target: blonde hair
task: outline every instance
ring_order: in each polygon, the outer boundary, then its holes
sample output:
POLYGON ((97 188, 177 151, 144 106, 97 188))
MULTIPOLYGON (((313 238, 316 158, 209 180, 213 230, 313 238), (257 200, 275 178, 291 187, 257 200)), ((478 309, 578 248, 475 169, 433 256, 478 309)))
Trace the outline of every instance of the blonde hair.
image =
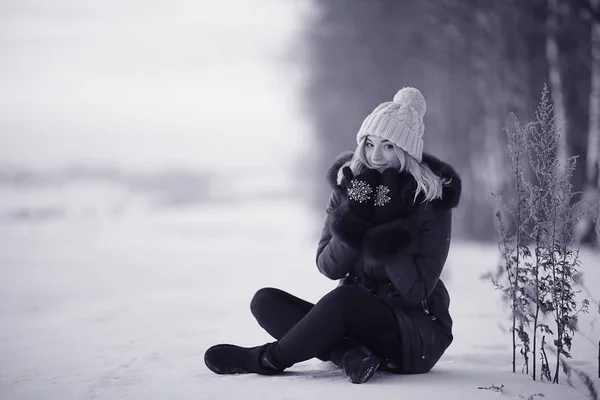
MULTIPOLYGON (((423 202, 431 201, 442 197, 442 188, 444 184, 448 184, 450 180, 445 180, 433 173, 429 167, 423 162, 420 163, 401 148, 394 144, 394 148, 400 162, 400 166, 399 171, 406 171, 413 176, 417 184, 417 188, 413 203, 421 192, 424 196, 423 202)), ((351 160, 343 165, 338 172, 337 180, 340 185, 343 178, 342 168, 349 166, 355 176, 359 174, 368 168, 373 168, 366 156, 366 141, 368 136, 364 136, 361 140, 357 147, 351 160)))

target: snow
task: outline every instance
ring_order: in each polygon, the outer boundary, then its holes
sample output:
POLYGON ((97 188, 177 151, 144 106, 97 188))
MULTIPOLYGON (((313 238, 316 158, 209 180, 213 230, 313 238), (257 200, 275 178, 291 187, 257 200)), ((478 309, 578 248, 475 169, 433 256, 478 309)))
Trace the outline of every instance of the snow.
MULTIPOLYGON (((520 374, 510 374, 509 314, 489 283, 478 279, 496 266, 496 246, 454 242, 444 276, 452 298, 455 341, 431 373, 412 377, 378 373, 365 385, 352 385, 331 364, 313 360, 295 366, 279 376, 216 376, 203 363, 203 352, 213 344, 227 342, 251 346, 271 340, 250 315, 249 302, 256 290, 272 285, 314 302, 336 285, 317 272, 314 259, 321 219, 290 194, 294 190, 287 176, 273 176, 273 165, 284 165, 285 175, 310 144, 309 128, 298 104, 303 72, 291 67, 299 35, 309 3, 270 0, 260 8, 245 0, 219 3, 181 0, 169 3, 112 0, 93 4, 61 0, 50 3, 9 1, 3 8, 1 50, 8 55, 0 66, 1 114, 0 157, 3 170, 21 165, 37 171, 75 166, 153 171, 168 167, 209 168, 248 178, 243 184, 223 175, 206 191, 177 191, 199 183, 184 175, 184 188, 161 187, 161 178, 148 188, 124 185, 117 174, 112 180, 64 181, 18 187, 0 181, 0 400, 125 399, 360 399, 382 394, 383 398, 497 399, 505 396, 478 387, 502 386, 508 399, 543 393, 546 399, 585 399, 585 394, 568 386, 535 383, 520 374), (162 194, 194 200, 175 207, 162 194)), ((582 334, 575 338, 572 365, 595 377, 598 331, 596 309, 581 320, 582 334)), ((599 256, 588 251, 583 253, 583 275, 595 299, 600 298, 599 256)))
MULTIPOLYGON (((541 392, 548 399, 586 399, 586 394, 565 384, 557 385, 535 382, 526 376, 510 373, 511 358, 508 313, 499 296, 480 276, 493 269, 497 260, 496 246, 454 241, 444 275, 452 299, 451 312, 455 322, 455 341, 431 373, 420 375, 401 376, 378 372, 366 385, 351 385, 332 364, 314 360, 296 365, 276 378, 255 375, 217 376, 204 366, 203 351, 215 343, 258 345, 271 339, 253 319, 248 305, 256 289, 268 286, 277 287, 314 302, 336 285, 318 273, 314 259, 321 219, 295 198, 266 199, 243 202, 190 205, 186 207, 158 207, 143 198, 113 190, 95 190, 85 185, 55 194, 47 188, 27 192, 27 197, 39 199, 28 207, 52 205, 64 211, 54 218, 6 219, 0 225, 0 400, 45 399, 305 399, 320 398, 349 400, 363 398, 481 399, 524 398, 541 392), (504 395, 478 387, 503 386, 504 395), (124 202, 129 205, 116 214, 113 209, 124 202)), ((596 371, 597 346, 593 343, 600 337, 595 308, 581 320, 582 335, 575 336, 572 365, 587 372, 598 386, 596 371)), ((595 299, 600 297, 599 255, 585 249, 581 271, 595 299)), ((0 212, 10 209, 23 189, 15 189, 10 197, 6 188, 0 197, 0 212)))

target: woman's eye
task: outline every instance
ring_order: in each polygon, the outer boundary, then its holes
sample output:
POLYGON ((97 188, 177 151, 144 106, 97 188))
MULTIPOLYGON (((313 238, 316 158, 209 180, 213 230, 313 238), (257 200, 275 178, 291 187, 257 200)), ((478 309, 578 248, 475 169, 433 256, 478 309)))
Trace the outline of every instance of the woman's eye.
POLYGON ((390 150, 391 150, 395 147, 391 144, 387 144, 386 146, 385 144, 385 149, 390 150))
POLYGON ((366 143, 366 147, 373 147, 373 144, 371 143, 366 143))

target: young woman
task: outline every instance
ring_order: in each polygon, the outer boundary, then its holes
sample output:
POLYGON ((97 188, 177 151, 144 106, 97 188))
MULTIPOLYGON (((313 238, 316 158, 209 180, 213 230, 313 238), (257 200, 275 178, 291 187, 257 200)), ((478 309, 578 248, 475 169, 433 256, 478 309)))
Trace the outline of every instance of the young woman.
POLYGON ((364 121, 357 135, 358 146, 354 152, 341 154, 330 169, 328 177, 333 189, 317 251, 316 263, 320 272, 331 279, 340 280, 339 286, 327 294, 314 305, 278 289, 264 288, 258 291, 251 302, 251 310, 258 322, 276 341, 252 348, 223 344, 212 347, 205 352, 205 363, 210 370, 218 374, 255 373, 268 375, 277 374, 296 363, 316 357, 333 362, 342 368, 352 383, 366 382, 377 369, 404 374, 429 372, 453 340, 448 293, 440 277, 449 251, 451 232, 451 210, 458 205, 462 181, 450 166, 422 151, 426 104, 421 92, 414 88, 402 88, 391 101, 381 104, 364 121))

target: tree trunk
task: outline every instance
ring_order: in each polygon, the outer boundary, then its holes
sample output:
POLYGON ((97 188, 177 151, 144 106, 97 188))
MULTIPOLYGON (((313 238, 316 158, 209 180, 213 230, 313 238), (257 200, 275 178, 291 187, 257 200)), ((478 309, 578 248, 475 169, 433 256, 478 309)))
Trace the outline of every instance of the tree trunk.
MULTIPOLYGON (((588 184, 593 187, 600 188, 600 176, 599 172, 600 168, 600 21, 594 21, 592 25, 591 36, 591 88, 589 100, 589 128, 588 143, 587 168, 588 184)), ((594 5, 596 9, 600 6, 600 0, 593 0, 592 4, 594 5)))
POLYGON ((548 65, 550 88, 557 124, 557 128, 561 128, 561 139, 558 148, 558 159, 563 166, 567 157, 567 151, 566 140, 568 133, 568 124, 566 118, 566 114, 564 100, 562 79, 560 69, 560 58, 557 40, 558 26, 559 4, 561 0, 547 0, 547 4, 548 8, 546 26, 546 54, 548 65))
MULTIPOLYGON (((597 192, 600 187, 600 20, 592 20, 590 47, 590 72, 591 76, 590 83, 589 108, 588 107, 589 121, 586 160, 586 180, 584 188, 584 200, 588 201, 593 203, 597 192)), ((580 231, 585 235, 584 240, 588 243, 594 243, 593 235, 598 230, 596 219, 591 216, 588 218, 582 218, 580 231)), ((590 0, 590 6, 594 9, 600 9, 600 0, 590 0)), ((600 246, 600 235, 596 234, 595 243, 600 246)))

